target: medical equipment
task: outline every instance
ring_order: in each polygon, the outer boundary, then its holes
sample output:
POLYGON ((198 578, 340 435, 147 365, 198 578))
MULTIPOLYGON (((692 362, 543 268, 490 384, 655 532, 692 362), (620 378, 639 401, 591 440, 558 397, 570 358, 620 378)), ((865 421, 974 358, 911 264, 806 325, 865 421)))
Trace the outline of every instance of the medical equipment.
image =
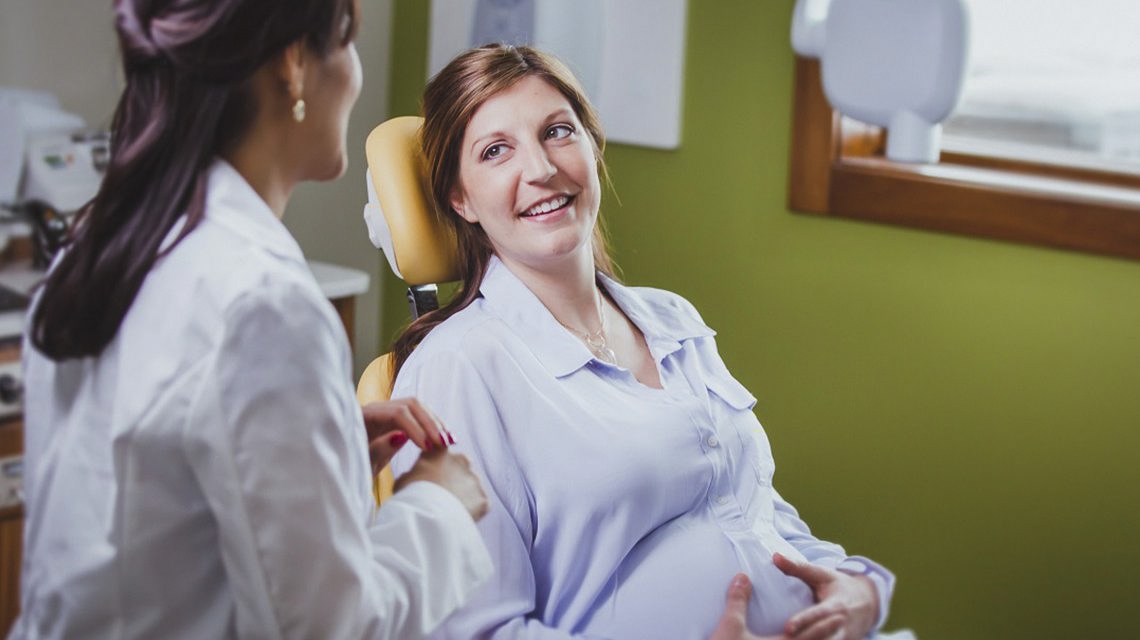
POLYGON ((21 504, 23 500, 23 455, 0 458, 0 508, 21 504))
MULTIPOLYGON (((64 110, 55 96, 45 92, 9 87, 0 87, 0 232, 0 250, 6 246, 9 236, 33 235, 33 270, 22 266, 18 271, 32 273, 33 282, 43 276, 38 270, 46 267, 66 236, 69 217, 94 196, 100 186, 109 155, 109 136, 105 133, 87 133, 85 120, 64 110)), ((27 302, 26 289, 0 287, 0 340, 17 338, 23 330, 27 302)), ((0 415, 20 411, 18 399, 13 393, 12 371, 0 376, 0 415)))
POLYGON ((74 212, 94 197, 101 183, 109 158, 109 134, 102 132, 89 133, 48 131, 29 133, 25 163, 25 172, 22 198, 24 202, 41 201, 64 213, 74 212))
POLYGON ((89 133, 84 119, 62 109, 56 97, 47 93, 15 88, 0 88, 0 130, 3 134, 3 143, 0 147, 0 205, 18 217, 7 220, 0 234, 6 239, 8 233, 28 233, 28 228, 21 218, 31 223, 37 246, 37 263, 44 267, 53 247, 57 247, 66 229, 67 218, 94 197, 100 186, 110 154, 110 136, 105 132, 89 133))
POLYGON ((792 29, 792 46, 800 56, 820 59, 823 85, 828 100, 836 110, 857 120, 888 128, 886 157, 903 162, 938 162, 941 138, 941 122, 951 115, 961 95, 967 66, 969 18, 965 0, 798 0, 794 11, 792 29))
POLYGON ((364 214, 372 243, 383 251, 394 273, 409 285, 409 299, 414 317, 431 310, 433 303, 428 301, 437 283, 458 280, 460 270, 454 233, 433 215, 425 179, 416 160, 420 155, 418 133, 424 119, 410 116, 394 118, 376 127, 366 140, 366 154, 369 166, 367 175, 369 198, 364 214))
MULTIPOLYGON (((434 214, 420 162, 419 131, 423 123, 422 117, 405 116, 391 119, 379 125, 371 132, 366 141, 367 173, 369 200, 364 209, 364 216, 372 243, 383 251, 394 273, 409 285, 408 294, 413 319, 438 307, 436 283, 457 281, 461 275, 455 233, 434 214)), ((357 400, 362 404, 389 398, 392 382, 392 353, 387 353, 373 360, 361 375, 357 388, 357 400)), ((390 468, 386 467, 376 480, 373 489, 378 502, 392 493, 393 479, 390 468)))

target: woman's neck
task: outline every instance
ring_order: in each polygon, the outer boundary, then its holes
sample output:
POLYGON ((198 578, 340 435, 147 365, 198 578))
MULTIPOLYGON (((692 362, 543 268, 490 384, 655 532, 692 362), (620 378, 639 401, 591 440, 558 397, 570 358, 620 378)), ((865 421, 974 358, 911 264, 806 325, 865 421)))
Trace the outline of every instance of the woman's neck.
POLYGON ((255 125, 239 144, 224 152, 222 156, 249 184, 280 220, 282 218, 296 182, 288 172, 288 168, 275 160, 286 156, 280 146, 281 137, 266 127, 255 125))
POLYGON ((599 329, 599 304, 604 304, 597 292, 595 267, 592 254, 587 247, 586 256, 561 262, 554 268, 536 268, 503 260, 506 265, 539 299, 560 323, 578 332, 591 333, 599 329))

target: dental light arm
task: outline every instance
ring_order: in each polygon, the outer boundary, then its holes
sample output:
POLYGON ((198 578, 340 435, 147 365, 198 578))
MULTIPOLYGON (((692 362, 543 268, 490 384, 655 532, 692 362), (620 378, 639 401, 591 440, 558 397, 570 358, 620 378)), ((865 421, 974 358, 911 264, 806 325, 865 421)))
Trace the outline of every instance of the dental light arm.
POLYGON ((887 158, 904 162, 937 162, 939 154, 942 122, 952 113, 961 95, 967 63, 969 36, 969 18, 965 0, 797 0, 793 16, 791 40, 794 50, 801 56, 820 59, 824 92, 834 108, 852 118, 888 129, 887 158))

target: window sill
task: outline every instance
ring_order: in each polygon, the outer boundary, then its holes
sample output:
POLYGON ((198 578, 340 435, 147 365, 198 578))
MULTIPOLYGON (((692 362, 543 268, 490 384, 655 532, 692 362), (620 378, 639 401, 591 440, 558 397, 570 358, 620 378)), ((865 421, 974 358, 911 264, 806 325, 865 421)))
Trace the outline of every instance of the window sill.
POLYGON ((1010 241, 1140 260, 1140 180, 1130 176, 991 159, 947 152, 939 164, 912 165, 890 161, 881 156, 882 134, 872 128, 846 127, 827 103, 820 85, 818 61, 797 59, 789 197, 789 208, 799 212, 901 225, 943 232, 1010 241))

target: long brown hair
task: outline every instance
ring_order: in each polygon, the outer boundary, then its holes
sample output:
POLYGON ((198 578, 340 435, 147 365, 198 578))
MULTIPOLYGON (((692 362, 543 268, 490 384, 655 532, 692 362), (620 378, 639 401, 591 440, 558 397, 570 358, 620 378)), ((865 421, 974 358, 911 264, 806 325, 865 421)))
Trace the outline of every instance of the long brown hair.
POLYGON ((146 276, 158 258, 163 241, 183 214, 188 217, 177 241, 189 234, 203 218, 208 168, 215 157, 243 136, 257 111, 250 81, 256 70, 302 37, 321 57, 353 40, 358 13, 356 0, 114 0, 115 21, 126 84, 112 119, 110 160, 99 192, 78 214, 62 258, 47 277, 29 329, 33 344, 49 358, 60 360, 98 355, 114 339, 146 276))
MULTIPOLYGON (((493 253, 492 246, 481 226, 462 219, 451 207, 450 196, 459 176, 460 149, 467 125, 478 109, 490 98, 527 77, 537 77, 546 81, 566 98, 589 135, 602 177, 607 177, 603 157, 605 140, 599 116, 571 71, 555 57, 530 47, 490 44, 466 52, 454 59, 430 81, 424 91, 423 102, 424 123, 421 135, 421 145, 436 214, 455 231, 462 274, 458 289, 448 304, 415 320, 402 332, 393 345, 393 380, 415 347, 438 325, 476 300, 484 275, 493 253)), ((595 269, 614 278, 614 265, 610 255, 600 215, 592 239, 595 269)))

